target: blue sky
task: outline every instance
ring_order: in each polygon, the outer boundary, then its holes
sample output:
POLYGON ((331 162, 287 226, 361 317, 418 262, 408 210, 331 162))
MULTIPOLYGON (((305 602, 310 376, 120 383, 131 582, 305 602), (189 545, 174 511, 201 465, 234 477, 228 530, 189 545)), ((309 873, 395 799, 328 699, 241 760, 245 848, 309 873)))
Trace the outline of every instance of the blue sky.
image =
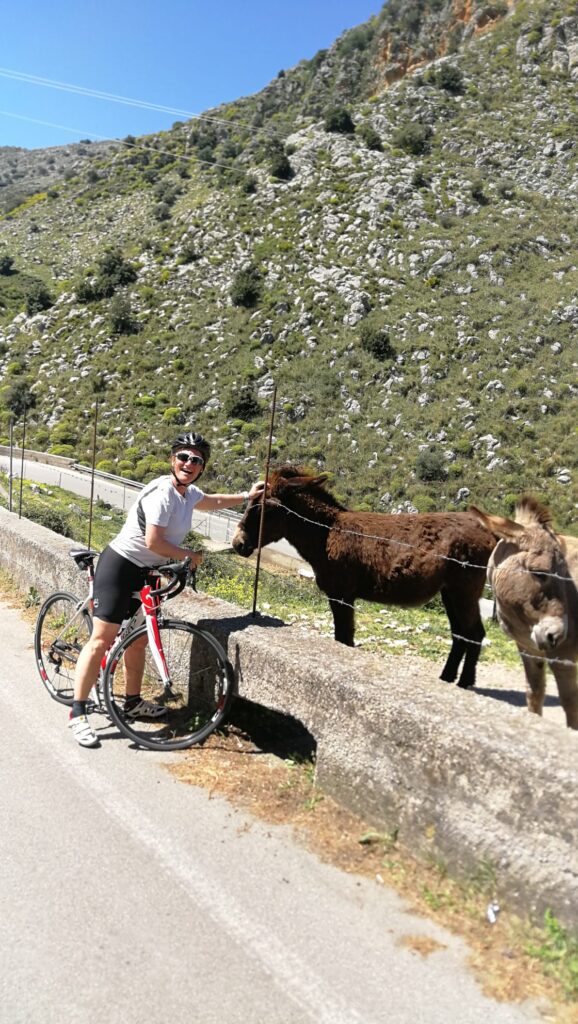
MULTIPOLYGON (((100 0, 94 6, 81 0, 20 0, 3 11, 0 45, 0 68, 196 113, 261 89, 280 71, 330 45, 341 32, 366 20, 381 9, 381 0, 289 0, 285 5, 263 0, 222 0, 212 3, 190 0, 100 0)), ((0 144, 33 148, 64 144, 86 136, 122 137, 129 133, 136 135, 168 128, 178 116, 140 109, 19 81, 0 75, 0 144), (50 127, 8 116, 13 114, 63 127, 50 127)))

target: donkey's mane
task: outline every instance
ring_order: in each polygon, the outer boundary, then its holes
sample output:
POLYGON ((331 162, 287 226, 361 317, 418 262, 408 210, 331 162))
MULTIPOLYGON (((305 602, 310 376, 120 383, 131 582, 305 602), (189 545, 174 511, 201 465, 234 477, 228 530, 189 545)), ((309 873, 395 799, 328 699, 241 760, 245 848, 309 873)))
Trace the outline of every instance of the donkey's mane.
POLYGON ((515 512, 515 521, 519 524, 530 528, 539 525, 546 528, 551 527, 552 517, 550 510, 536 499, 530 495, 522 495, 516 503, 515 512))
POLYGON ((339 510, 346 511, 345 507, 327 490, 324 484, 324 477, 314 473, 307 469, 287 463, 275 467, 272 474, 271 486, 274 495, 278 487, 282 486, 284 481, 300 478, 304 481, 302 486, 299 490, 318 500, 339 510))

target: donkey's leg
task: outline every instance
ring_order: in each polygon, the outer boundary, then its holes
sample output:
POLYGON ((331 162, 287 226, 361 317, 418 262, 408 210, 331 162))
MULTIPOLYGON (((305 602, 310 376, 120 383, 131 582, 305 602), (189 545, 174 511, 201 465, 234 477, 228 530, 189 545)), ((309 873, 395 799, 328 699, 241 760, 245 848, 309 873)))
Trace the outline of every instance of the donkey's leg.
POLYGON ((542 714, 546 687, 545 668, 545 661, 532 657, 524 657, 523 651, 520 651, 524 668, 526 679, 526 697, 528 710, 533 713, 541 716, 542 714))
POLYGON ((565 712, 568 727, 572 729, 578 730, 578 689, 576 665, 568 666, 554 664, 552 667, 555 676, 561 704, 565 712))
POLYGON ((465 657, 458 685, 462 688, 470 688, 475 685, 477 664, 480 656, 482 643, 485 636, 485 630, 481 618, 478 599, 471 611, 471 622, 465 617, 463 628, 466 639, 465 648, 465 657))
POLYGON ((345 599, 329 599, 329 601, 334 621, 334 636, 335 640, 348 646, 354 646, 354 633, 355 629, 353 601, 349 603, 343 603, 345 599))
POLYGON ((449 621, 452 638, 452 645, 446 662, 440 677, 444 681, 453 682, 456 678, 460 664, 465 652, 465 645, 463 641, 455 638, 458 631, 453 609, 453 603, 449 594, 443 588, 440 593, 449 621))

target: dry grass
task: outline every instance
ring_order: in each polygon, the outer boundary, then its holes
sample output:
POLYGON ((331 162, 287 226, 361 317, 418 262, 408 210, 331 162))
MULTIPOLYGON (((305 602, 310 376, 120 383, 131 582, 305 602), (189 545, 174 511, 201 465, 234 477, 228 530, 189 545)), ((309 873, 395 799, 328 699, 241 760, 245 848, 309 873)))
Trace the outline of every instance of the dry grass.
MULTIPOLYGON (((492 896, 490 879, 475 879, 464 885, 446 877, 439 866, 418 861, 399 844, 395 836, 380 833, 322 793, 316 785, 313 763, 264 752, 251 738, 251 728, 230 726, 224 733, 211 736, 204 746, 185 752, 181 761, 168 769, 181 781, 206 789, 210 796, 220 796, 264 822, 292 827, 296 838, 325 862, 341 870, 374 879, 377 885, 391 885, 408 903, 413 910, 432 919, 463 939, 470 949, 470 963, 485 994, 501 1001, 520 1003, 533 998, 543 1009, 544 1019, 559 1024, 577 1024, 578 1008, 568 1003, 558 982, 545 974, 540 961, 525 952, 529 944, 536 941, 538 931, 503 908, 495 925, 488 924, 485 911, 492 896)), ((424 957, 435 951, 436 943, 418 936, 406 936, 402 942, 424 957)))

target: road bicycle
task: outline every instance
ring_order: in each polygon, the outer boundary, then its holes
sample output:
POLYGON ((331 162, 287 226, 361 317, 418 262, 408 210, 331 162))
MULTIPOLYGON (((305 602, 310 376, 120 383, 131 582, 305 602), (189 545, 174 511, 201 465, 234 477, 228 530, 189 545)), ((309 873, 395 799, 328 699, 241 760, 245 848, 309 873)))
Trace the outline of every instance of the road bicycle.
MULTIPOLYGON (((124 735, 140 746, 155 750, 181 749, 200 743, 219 726, 228 712, 233 693, 233 671, 223 647, 210 633, 189 622, 165 617, 162 607, 165 601, 178 596, 189 580, 189 558, 181 562, 161 566, 151 571, 145 584, 134 596, 140 598, 140 606, 133 616, 123 621, 117 636, 103 658, 98 680, 90 695, 89 712, 105 713, 124 735), (146 636, 149 641, 145 647, 141 695, 143 699, 165 706, 166 713, 162 718, 141 720, 128 717, 125 708, 125 656, 134 644, 146 636), (168 578, 168 583, 161 585, 161 575, 168 578)), ((65 591, 52 593, 40 608, 35 631, 35 656, 41 678, 51 697, 64 705, 73 705, 74 672, 79 653, 92 632, 94 563, 99 552, 83 549, 69 552, 80 571, 85 572, 89 591, 83 600, 65 591)))

